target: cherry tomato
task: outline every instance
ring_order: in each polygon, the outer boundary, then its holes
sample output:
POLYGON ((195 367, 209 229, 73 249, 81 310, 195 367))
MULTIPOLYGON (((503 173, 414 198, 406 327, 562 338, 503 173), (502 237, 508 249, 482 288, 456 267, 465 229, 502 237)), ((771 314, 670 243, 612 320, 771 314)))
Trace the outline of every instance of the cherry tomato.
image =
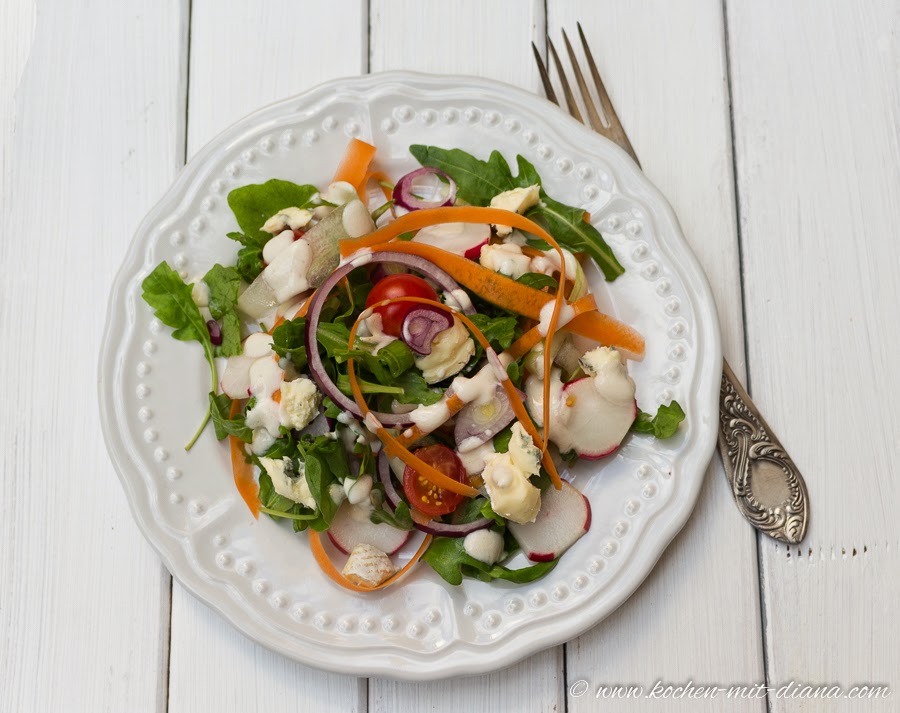
MULTIPOLYGON (((375 284, 366 301, 367 307, 382 300, 410 296, 438 300, 438 296, 434 289, 422 278, 408 274, 393 274, 383 278, 375 284)), ((396 337, 400 337, 404 318, 413 309, 421 305, 411 302, 406 303, 399 302, 375 308, 375 312, 381 315, 383 331, 387 334, 396 337)))
MULTIPOLYGON (((411 506, 423 513, 432 516, 444 515, 454 511, 464 496, 434 485, 415 470, 408 466, 404 470, 403 487, 411 506)), ((446 475, 461 483, 467 482, 467 475, 461 461, 454 451, 444 445, 433 445, 415 450, 414 455, 446 475)))

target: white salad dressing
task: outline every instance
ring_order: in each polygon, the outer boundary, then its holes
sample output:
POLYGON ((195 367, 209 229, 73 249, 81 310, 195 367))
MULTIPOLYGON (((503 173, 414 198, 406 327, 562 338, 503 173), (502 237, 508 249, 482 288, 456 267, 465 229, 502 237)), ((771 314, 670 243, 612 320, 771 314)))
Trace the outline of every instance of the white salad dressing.
POLYGON ((266 264, 270 264, 286 249, 294 242, 295 236, 293 231, 289 229, 283 231, 267 241, 263 248, 263 259, 266 264))
POLYGON ((282 303, 299 294, 309 289, 307 277, 312 257, 311 247, 305 239, 298 239, 281 252, 277 256, 261 273, 264 281, 272 291, 278 303, 282 303))
POLYGON ((428 406, 424 405, 419 405, 416 409, 409 413, 409 420, 419 428, 424 433, 430 433, 439 427, 450 418, 450 412, 447 406, 447 397, 434 404, 428 406))
POLYGON ((373 346, 372 354, 377 355, 380 350, 398 338, 387 334, 383 330, 382 315, 376 312, 375 311, 363 320, 369 335, 359 337, 360 341, 373 346))
MULTIPOLYGON (((546 337, 550 328, 550 323, 555 305, 555 300, 550 300, 540 309, 538 329, 541 336, 546 337)), ((559 313, 556 329, 560 329, 571 321, 575 316, 574 308, 569 304, 563 303, 559 313)))
MULTIPOLYGON (((551 275, 555 272, 561 272, 561 264, 559 255, 554 248, 553 250, 543 251, 543 255, 532 258, 531 262, 530 271, 551 275)), ((564 256, 566 268, 566 278, 574 281, 577 277, 579 266, 578 262, 573 253, 565 248, 561 248, 564 256)))
POLYGON ((309 223, 313 216, 312 212, 308 210, 295 207, 289 207, 283 209, 268 219, 261 228, 262 231, 274 234, 284 233, 287 230, 298 230, 304 227, 309 223))
POLYGON ((495 453, 492 440, 488 440, 487 442, 467 451, 458 450, 457 454, 465 469, 468 475, 476 475, 482 473, 484 469, 486 461, 495 453))
POLYGON ((489 529, 480 529, 465 536, 463 544, 466 554, 475 559, 490 565, 496 563, 500 558, 503 552, 504 543, 503 536, 499 533, 489 529))
POLYGON ((521 247, 513 243, 501 243, 493 245, 489 244, 481 247, 479 263, 484 267, 513 279, 517 279, 530 270, 531 257, 522 253, 521 247))
POLYGON ((473 307, 472 302, 467 293, 462 288, 458 288, 444 293, 444 299, 447 305, 455 310, 465 312, 473 307))

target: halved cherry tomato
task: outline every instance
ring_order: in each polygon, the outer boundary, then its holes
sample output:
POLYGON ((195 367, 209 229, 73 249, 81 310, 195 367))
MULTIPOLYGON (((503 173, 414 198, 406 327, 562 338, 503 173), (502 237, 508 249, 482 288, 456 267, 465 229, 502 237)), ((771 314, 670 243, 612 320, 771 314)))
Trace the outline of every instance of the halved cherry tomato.
MULTIPOLYGON (((410 296, 438 300, 437 292, 422 278, 408 274, 393 274, 383 278, 375 284, 366 301, 367 307, 383 300, 410 296)), ((411 310, 421 305, 412 302, 406 303, 399 302, 375 308, 375 312, 381 315, 383 332, 398 338, 401 334, 403 320, 411 310)))
MULTIPOLYGON (((422 476, 408 465, 404 472, 403 485, 405 493, 412 507, 430 516, 444 515, 454 511, 461 501, 463 496, 436 486, 422 476)), ((459 458, 454 451, 444 445, 433 445, 413 451, 415 455, 444 474, 462 483, 467 482, 467 473, 459 458)))

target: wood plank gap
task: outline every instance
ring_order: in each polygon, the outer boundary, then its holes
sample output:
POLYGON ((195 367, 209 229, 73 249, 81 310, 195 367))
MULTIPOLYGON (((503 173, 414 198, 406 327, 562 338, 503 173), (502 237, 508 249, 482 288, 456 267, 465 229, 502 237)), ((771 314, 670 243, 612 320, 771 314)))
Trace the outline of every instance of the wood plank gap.
MULTIPOLYGON (((742 229, 742 206, 738 178, 734 106, 734 97, 732 89, 732 72, 730 34, 727 0, 722 0, 722 12, 726 82, 728 98, 734 200, 735 210, 735 222, 740 283, 740 301, 744 355, 744 383, 747 393, 751 393, 747 308, 742 229)), ((765 593, 766 576, 762 561, 760 539, 765 536, 757 533, 755 540, 755 548, 758 578, 758 590, 761 634, 762 640, 763 673, 767 687, 771 685, 768 655, 768 624, 765 593)), ((766 696, 765 701, 767 713, 772 713, 771 697, 766 696)))

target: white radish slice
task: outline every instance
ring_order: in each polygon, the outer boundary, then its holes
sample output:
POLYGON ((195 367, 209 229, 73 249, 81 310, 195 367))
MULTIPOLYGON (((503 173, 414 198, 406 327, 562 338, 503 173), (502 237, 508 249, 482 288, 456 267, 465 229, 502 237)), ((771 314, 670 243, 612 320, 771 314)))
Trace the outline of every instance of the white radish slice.
POLYGON ((566 384, 563 390, 563 396, 569 415, 565 427, 554 434, 551 421, 551 436, 562 451, 575 450, 580 457, 590 460, 595 460, 611 454, 616 450, 629 430, 637 415, 637 406, 634 400, 624 403, 611 401, 605 397, 593 378, 586 377, 566 384))
POLYGON ((523 524, 508 521, 509 530, 529 559, 536 562, 544 562, 552 560, 560 556, 585 533, 589 530, 591 522, 591 509, 589 501, 578 489, 564 481, 561 490, 557 490, 552 486, 543 491, 541 508, 534 522, 523 524))
POLYGON ((434 246, 452 253, 471 259, 478 259, 482 246, 488 244, 491 236, 490 226, 486 224, 462 223, 447 223, 423 228, 415 235, 412 241, 434 246))
POLYGON ((244 314, 253 319, 259 319, 268 312, 279 304, 274 292, 263 277, 263 272, 250 285, 239 297, 237 303, 238 309, 244 314))
POLYGON ((339 508, 333 519, 330 527, 327 533, 333 544, 347 555, 359 544, 368 544, 390 555, 399 550, 408 539, 411 532, 397 529, 384 523, 375 524, 367 519, 358 518, 354 516, 354 507, 345 501, 339 508))
POLYGON ((248 357, 255 358, 266 356, 273 356, 274 352, 272 352, 271 346, 273 342, 273 337, 265 332, 258 332, 250 335, 246 338, 243 344, 243 355, 248 357))
POLYGON ((284 372, 278 365, 274 358, 268 357, 261 357, 253 361, 249 371, 249 390, 251 395, 259 397, 269 396, 281 387, 284 372))
POLYGON ((225 369, 220 382, 221 389, 230 399, 244 399, 249 397, 250 381, 250 369, 256 360, 245 355, 238 355, 227 358, 225 369))

